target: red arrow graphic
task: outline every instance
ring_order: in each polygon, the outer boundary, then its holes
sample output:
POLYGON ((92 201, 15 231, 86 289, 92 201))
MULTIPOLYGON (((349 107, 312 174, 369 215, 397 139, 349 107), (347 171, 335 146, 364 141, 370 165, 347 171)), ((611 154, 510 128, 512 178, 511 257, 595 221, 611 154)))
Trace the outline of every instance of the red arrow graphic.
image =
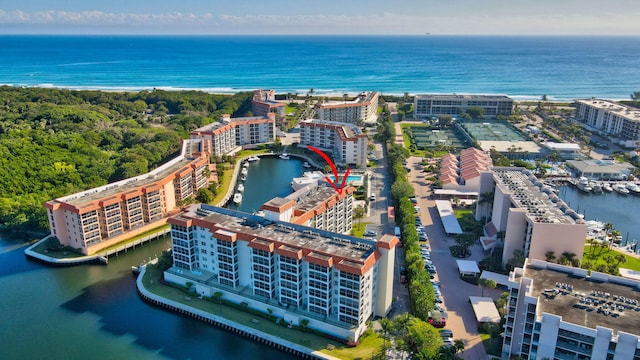
POLYGON ((336 185, 339 178, 336 166, 329 157, 329 156, 322 151, 316 148, 311 146, 306 146, 309 150, 313 151, 319 155, 328 163, 332 170, 334 175, 335 181, 331 181, 327 175, 325 178, 330 185, 334 188, 334 190, 340 194, 342 194, 342 191, 346 183, 346 180, 350 172, 350 168, 347 169, 343 177, 339 189, 336 185))

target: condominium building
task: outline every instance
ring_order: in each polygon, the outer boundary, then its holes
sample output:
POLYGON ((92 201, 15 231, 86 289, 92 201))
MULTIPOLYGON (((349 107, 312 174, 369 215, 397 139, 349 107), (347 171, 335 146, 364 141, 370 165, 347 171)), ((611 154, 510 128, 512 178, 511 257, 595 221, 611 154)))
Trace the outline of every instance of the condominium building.
POLYGON ((481 174, 479 194, 494 192, 493 202, 484 204, 479 204, 476 211, 476 221, 486 217, 491 219, 485 227, 485 238, 480 239, 483 244, 496 243, 498 233, 504 234, 504 249, 501 257, 504 266, 518 249, 529 259, 545 259, 545 253, 552 251, 556 254, 567 252, 575 254, 575 258, 582 259, 587 232, 587 223, 573 210, 528 170, 523 168, 505 168, 499 167, 481 174))
POLYGON ((509 295, 502 350, 502 359, 511 359, 517 356, 526 359, 567 359, 640 360, 640 344, 637 339, 640 334, 640 308, 638 292, 640 288, 640 282, 596 272, 589 273, 584 269, 549 263, 539 260, 532 260, 530 264, 514 269, 509 276, 509 295))
POLYGON ((352 228, 353 208, 353 195, 355 188, 347 185, 340 194, 329 186, 319 185, 317 181, 302 188, 283 198, 277 197, 266 202, 261 208, 266 219, 271 220, 283 221, 338 233, 349 234, 352 228))
POLYGON ((444 115, 457 115, 472 107, 479 107, 484 109, 484 117, 495 117, 499 115, 511 115, 513 110, 513 100, 507 96, 489 95, 460 95, 454 94, 450 95, 431 94, 427 95, 416 95, 414 99, 414 113, 416 118, 423 118, 444 115))
POLYGON ((197 190, 208 186, 209 182, 208 175, 209 155, 202 151, 202 140, 185 140, 179 156, 149 173, 78 193, 45 202, 49 222, 51 235, 57 237, 60 243, 80 250, 85 254, 93 254, 101 250, 166 222, 167 216, 176 211, 179 203, 190 197, 194 197, 197 190))
POLYGON ((371 92, 364 92, 360 94, 352 101, 334 101, 318 104, 316 109, 319 119, 361 125, 365 123, 375 123, 377 120, 377 112, 380 93, 376 91, 371 92))
POLYGON ((275 90, 254 90, 252 101, 252 111, 254 116, 268 117, 270 113, 275 114, 276 126, 281 126, 286 116, 286 104, 275 100, 275 90))
POLYGON ((300 147, 312 146, 324 150, 330 151, 333 155, 334 162, 345 164, 354 164, 360 166, 366 166, 367 162, 367 154, 368 138, 366 134, 363 134, 359 127, 352 124, 331 121, 317 120, 305 120, 300 122, 300 147))
POLYGON ((164 280, 184 286, 191 286, 199 295, 207 297, 219 294, 226 300, 269 314, 286 323, 295 325, 304 324, 308 327, 350 341, 357 341, 367 327, 366 321, 373 316, 385 316, 391 307, 393 284, 395 249, 398 239, 387 234, 376 242, 290 223, 265 219, 260 216, 202 204, 193 206, 188 210, 170 219, 172 240, 173 266, 164 273, 164 280))
POLYGON ((595 99, 577 99, 575 102, 576 110, 575 119, 586 126, 588 130, 600 133, 600 134, 614 137, 618 144, 627 147, 632 148, 640 146, 640 110, 624 105, 605 100, 595 99))
POLYGON ((275 114, 270 113, 265 117, 260 116, 250 117, 231 118, 229 114, 223 114, 219 121, 202 127, 195 130, 190 133, 190 138, 195 139, 202 139, 204 142, 204 150, 215 156, 220 156, 233 153, 245 148, 255 147, 259 144, 275 142, 275 114))

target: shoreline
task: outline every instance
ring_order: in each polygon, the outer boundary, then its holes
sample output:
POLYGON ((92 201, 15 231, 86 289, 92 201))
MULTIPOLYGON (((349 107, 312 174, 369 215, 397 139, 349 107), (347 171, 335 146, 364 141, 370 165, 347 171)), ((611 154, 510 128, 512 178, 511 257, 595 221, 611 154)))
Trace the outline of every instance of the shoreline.
MULTIPOLYGON (((103 86, 97 85, 93 86, 44 84, 11 84, 5 83, 0 85, 15 88, 30 88, 51 89, 75 91, 98 91, 120 93, 136 93, 144 91, 151 91, 155 90, 180 92, 195 91, 199 91, 213 95, 233 95, 242 92, 251 92, 260 87, 259 86, 251 88, 184 87, 166 86, 103 86)), ((507 96, 519 103, 524 102, 541 101, 541 95, 520 95, 514 94, 492 93, 442 92, 431 92, 426 91, 417 93, 407 93, 411 96, 425 94, 448 95, 454 94, 463 95, 474 95, 507 96)), ((561 102, 572 102, 576 99, 587 99, 593 97, 597 99, 601 99, 613 101, 625 101, 630 100, 628 96, 624 97, 588 96, 577 96, 566 98, 557 98, 550 94, 546 94, 548 98, 547 103, 561 102)), ((342 97, 345 92, 351 95, 355 95, 367 89, 338 91, 335 89, 328 90, 314 89, 314 96, 311 98, 328 97, 342 97)), ((290 93, 294 94, 297 93, 299 98, 304 98, 309 89, 280 89, 275 92, 280 95, 290 93)), ((381 90, 375 90, 380 92, 382 96, 391 96, 400 97, 404 96, 404 92, 392 92, 386 93, 381 90)))
POLYGON ((166 309, 178 314, 184 315, 209 324, 249 339, 295 355, 303 359, 326 359, 331 360, 337 358, 289 341, 281 338, 241 324, 220 316, 165 298, 152 292, 145 287, 142 280, 146 272, 146 268, 142 268, 136 279, 136 286, 138 294, 142 300, 153 305, 166 309))

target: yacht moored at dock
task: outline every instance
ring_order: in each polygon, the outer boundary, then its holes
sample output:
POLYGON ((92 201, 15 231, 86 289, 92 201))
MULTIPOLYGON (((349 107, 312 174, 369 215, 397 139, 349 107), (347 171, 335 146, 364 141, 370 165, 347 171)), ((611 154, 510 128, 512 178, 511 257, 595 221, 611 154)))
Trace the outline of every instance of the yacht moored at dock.
POLYGON ((576 187, 580 190, 586 192, 591 192, 594 190, 593 189, 589 183, 588 179, 585 177, 580 177, 577 183, 576 182, 576 187))
POLYGON ((629 194, 629 190, 626 188, 624 184, 620 183, 613 186, 613 190, 614 190, 619 193, 625 195, 629 194))
POLYGON ((283 153, 279 155, 280 160, 281 159, 285 159, 286 160, 290 159, 290 157, 287 153, 283 153))
POLYGON ((255 162, 260 160, 260 158, 256 156, 252 156, 248 158, 247 161, 251 162, 255 162))
POLYGON ((238 204, 242 202, 242 194, 240 193, 235 193, 233 197, 233 202, 237 204, 238 204))

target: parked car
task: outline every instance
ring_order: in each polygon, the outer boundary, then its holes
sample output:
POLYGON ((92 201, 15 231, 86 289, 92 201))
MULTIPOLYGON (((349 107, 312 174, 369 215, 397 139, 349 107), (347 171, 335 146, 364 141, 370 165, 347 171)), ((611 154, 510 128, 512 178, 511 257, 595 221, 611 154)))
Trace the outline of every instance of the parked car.
POLYGON ((418 203, 417 202, 417 201, 416 197, 410 197, 409 200, 414 204, 418 203))
POLYGON ((407 283, 407 279, 406 275, 401 275, 400 278, 400 283, 404 284, 407 283))
POLYGON ((452 338, 443 338, 443 346, 449 348, 447 347, 452 347, 454 344, 454 342, 452 338))
POLYGON ((453 338, 453 334, 452 330, 448 329, 441 329, 440 332, 440 336, 444 338, 453 338))
POLYGON ((428 236, 423 232, 419 232, 418 235, 419 241, 428 241, 428 236))
POLYGON ((377 236, 377 232, 373 230, 366 230, 364 233, 365 236, 377 236))
POLYGON ((403 266, 401 266, 400 269, 400 274, 402 275, 406 275, 406 268, 403 266))

